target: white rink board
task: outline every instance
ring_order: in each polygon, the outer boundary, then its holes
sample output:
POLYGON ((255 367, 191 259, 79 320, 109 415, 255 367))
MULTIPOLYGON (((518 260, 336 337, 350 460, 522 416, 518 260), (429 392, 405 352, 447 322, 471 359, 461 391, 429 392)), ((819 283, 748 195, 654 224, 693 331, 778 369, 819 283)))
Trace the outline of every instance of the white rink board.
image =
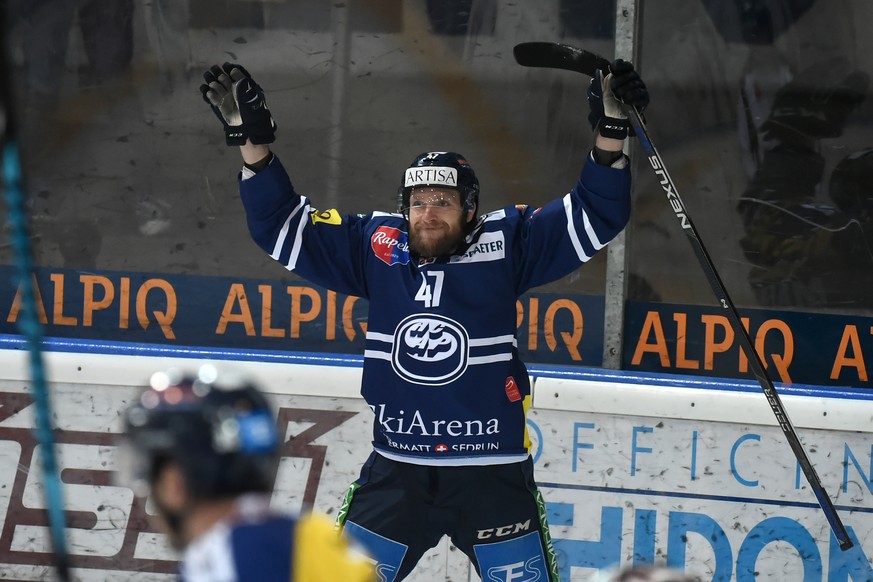
MULTIPOLYGON (((870 400, 799 397, 782 398, 815 467, 858 546, 844 553, 831 541, 829 527, 763 397, 727 391, 535 377, 535 399, 528 423, 535 446, 536 475, 545 498, 564 580, 587 580, 595 570, 633 561, 633 556, 684 565, 703 580, 769 581, 808 580, 867 582, 873 579, 868 556, 873 556, 873 404, 870 400), (841 430, 824 430, 831 418, 841 430)), ((111 484, 120 414, 150 371, 172 364, 194 368, 202 359, 51 353, 46 358, 59 444, 58 451, 68 525, 68 541, 76 580, 173 580, 174 554, 146 517, 149 510, 128 490, 111 484)), ((361 370, 345 361, 333 366, 223 362, 225 369, 244 370, 272 390, 280 425, 288 438, 273 498, 276 508, 297 511, 311 507, 335 515, 340 499, 370 451, 371 412, 355 395, 361 370)), ((48 546, 40 481, 39 449, 33 442, 34 421, 22 351, 0 351, 0 517, 0 578, 50 580, 48 546)), ((478 580, 463 555, 445 541, 426 556, 409 580, 478 580)))

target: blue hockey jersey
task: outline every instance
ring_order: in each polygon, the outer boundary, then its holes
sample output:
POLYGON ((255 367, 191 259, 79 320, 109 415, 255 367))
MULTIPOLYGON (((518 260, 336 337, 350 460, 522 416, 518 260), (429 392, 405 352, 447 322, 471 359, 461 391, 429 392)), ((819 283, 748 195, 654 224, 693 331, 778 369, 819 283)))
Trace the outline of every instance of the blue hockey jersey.
POLYGON ((516 341, 518 297, 531 288, 559 279, 577 269, 625 227, 630 213, 630 169, 597 165, 590 156, 573 191, 537 209, 514 205, 483 215, 455 255, 420 261, 410 253, 405 217, 380 211, 365 215, 342 215, 335 210, 317 211, 307 197, 298 195, 277 157, 264 171, 243 178, 239 184, 251 235, 257 244, 286 268, 320 286, 369 299, 362 393, 374 414, 373 445, 380 454, 396 460, 429 465, 481 465, 516 462, 527 458, 530 447, 525 418, 530 404, 530 385, 526 367, 519 358, 516 341))

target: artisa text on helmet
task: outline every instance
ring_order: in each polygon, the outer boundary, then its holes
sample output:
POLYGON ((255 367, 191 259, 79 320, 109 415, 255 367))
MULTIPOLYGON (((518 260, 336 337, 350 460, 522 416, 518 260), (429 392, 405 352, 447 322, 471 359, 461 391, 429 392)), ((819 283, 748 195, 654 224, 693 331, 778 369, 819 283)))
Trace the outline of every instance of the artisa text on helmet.
POLYGON ((420 185, 442 185, 449 187, 456 188, 458 184, 457 175, 457 169, 449 167, 434 166, 430 167, 416 167, 408 168, 405 173, 404 187, 414 187, 420 185))

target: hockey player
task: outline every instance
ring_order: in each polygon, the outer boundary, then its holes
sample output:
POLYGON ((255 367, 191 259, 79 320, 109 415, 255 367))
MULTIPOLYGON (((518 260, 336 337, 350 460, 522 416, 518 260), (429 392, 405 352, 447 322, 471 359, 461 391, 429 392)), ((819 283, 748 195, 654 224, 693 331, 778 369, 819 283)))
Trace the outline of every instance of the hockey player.
POLYGON ((163 526, 174 548, 184 551, 179 573, 182 582, 331 582, 345 580, 361 582, 375 580, 372 566, 361 553, 352 553, 326 517, 311 514, 297 518, 272 511, 268 506, 281 446, 274 414, 263 394, 254 385, 219 378, 212 366, 203 366, 196 375, 185 375, 175 371, 154 373, 149 386, 126 412, 121 459, 127 466, 120 480, 140 495, 149 494, 163 526))
POLYGON ((296 193, 282 163, 270 150, 276 128, 261 89, 242 66, 228 63, 207 70, 201 92, 224 126, 227 145, 240 145, 244 166, 240 175, 241 195, 252 239, 287 269, 331 290, 369 299, 362 394, 374 413, 373 451, 338 511, 338 523, 378 560, 378 573, 385 580, 402 580, 424 554, 446 535, 467 555, 483 579, 558 580, 558 568, 546 520, 543 500, 534 480, 525 416, 531 404, 529 378, 516 346, 516 300, 527 290, 570 274, 625 228, 630 212, 630 170, 622 149, 629 125, 617 99, 644 109, 649 99, 646 87, 630 63, 616 60, 609 76, 597 74, 589 89, 590 121, 597 132, 594 147, 572 192, 538 209, 515 205, 479 216, 479 182, 470 164, 460 153, 427 152, 417 156, 401 176, 399 211, 344 216, 334 209, 318 211, 309 199, 296 193))

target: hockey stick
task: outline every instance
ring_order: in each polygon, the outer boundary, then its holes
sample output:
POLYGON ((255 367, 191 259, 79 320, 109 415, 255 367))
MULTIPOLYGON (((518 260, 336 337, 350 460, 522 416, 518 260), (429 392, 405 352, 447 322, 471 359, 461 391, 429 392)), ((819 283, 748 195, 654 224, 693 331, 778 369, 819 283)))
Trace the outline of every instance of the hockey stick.
POLYGON ((7 55, 7 30, 8 22, 0 9, 0 154, 2 158, 2 185, 8 208, 8 219, 22 298, 22 305, 18 325, 28 347, 36 423, 36 439, 41 448, 44 495, 57 577, 63 582, 70 581, 70 567, 65 534, 65 520, 60 478, 56 460, 55 441, 51 423, 51 411, 45 378, 42 351, 42 332, 36 309, 36 292, 33 285, 34 273, 31 245, 27 227, 27 215, 15 120, 12 103, 11 69, 7 55))
MULTIPOLYGON (((635 106, 625 106, 628 117, 673 211, 688 239, 715 295, 724 310, 771 408, 798 462, 812 489, 840 547, 844 551, 854 546, 847 531, 807 455, 760 357, 754 347, 739 314, 722 281, 660 156, 650 138, 643 120, 635 106)), ((514 55, 518 63, 524 66, 564 69, 593 76, 598 69, 605 73, 609 72, 609 61, 588 51, 567 45, 545 42, 520 43, 514 47, 514 55)))

